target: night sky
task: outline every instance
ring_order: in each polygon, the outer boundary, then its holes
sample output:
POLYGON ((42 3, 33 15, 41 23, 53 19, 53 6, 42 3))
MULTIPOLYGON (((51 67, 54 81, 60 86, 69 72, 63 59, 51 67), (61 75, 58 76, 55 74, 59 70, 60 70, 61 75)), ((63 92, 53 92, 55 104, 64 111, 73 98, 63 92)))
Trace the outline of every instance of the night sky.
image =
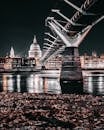
MULTIPOLYGON (((29 49, 30 45, 32 42, 34 35, 38 36, 37 37, 37 40, 41 47, 41 49, 44 41, 44 33, 46 29, 45 24, 45 20, 49 15, 50 17, 51 9, 59 6, 58 5, 59 1, 63 2, 61 1, 63 0, 1 0, 0 5, 0 56, 5 56, 10 51, 10 47, 13 46, 15 51, 17 55, 22 55, 27 54, 27 52, 29 49)), ((91 31, 83 42, 80 46, 80 53, 82 54, 85 52, 91 54, 92 51, 97 51, 100 55, 100 53, 104 53, 104 19, 103 21, 96 25, 91 31)), ((72 8, 68 7, 67 13, 69 13, 69 19, 72 14, 70 15, 72 8)), ((66 10, 66 5, 62 7, 64 8, 62 9, 66 10)), ((79 0, 82 2, 85 0, 79 0)))

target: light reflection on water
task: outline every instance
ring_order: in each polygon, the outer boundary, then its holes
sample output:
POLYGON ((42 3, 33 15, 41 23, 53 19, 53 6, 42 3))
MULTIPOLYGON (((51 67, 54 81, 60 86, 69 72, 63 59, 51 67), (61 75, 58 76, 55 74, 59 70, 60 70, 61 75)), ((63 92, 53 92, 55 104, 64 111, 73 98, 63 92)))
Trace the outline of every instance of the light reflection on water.
MULTIPOLYGON (((20 74, 11 74, 7 73, 9 74, 1 74, 0 77, 0 91, 11 92, 21 92, 38 93, 54 93, 58 94, 61 93, 61 88, 59 82, 59 78, 55 77, 46 77, 40 74, 31 73, 29 74, 30 73, 26 74, 28 73, 20 74)), ((84 79, 84 92, 88 93, 97 94, 103 94, 104 96, 104 74, 94 75, 94 74, 89 76, 85 76, 84 79)))
POLYGON ((100 95, 104 95, 104 74, 92 74, 92 75, 84 77, 84 91, 87 93, 91 93, 97 95, 95 94, 100 95))
POLYGON ((0 75, 0 91, 16 92, 22 92, 37 93, 57 93, 57 94, 61 93, 61 89, 58 81, 58 78, 51 78, 43 77, 39 74, 36 74, 33 73, 29 74, 16 74, 18 75, 10 74, 4 74, 0 75))

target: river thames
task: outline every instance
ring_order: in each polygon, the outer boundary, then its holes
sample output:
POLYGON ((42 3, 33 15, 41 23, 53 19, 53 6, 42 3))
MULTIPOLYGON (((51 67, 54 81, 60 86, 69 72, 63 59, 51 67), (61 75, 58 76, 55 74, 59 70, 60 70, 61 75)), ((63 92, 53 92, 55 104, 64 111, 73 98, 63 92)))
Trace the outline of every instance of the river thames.
MULTIPOLYGON (((17 74, 7 73, 3 73, 1 74, 0 75, 0 91, 3 92, 19 92, 24 93, 22 92, 35 93, 46 93, 61 94, 61 89, 59 81, 59 77, 51 75, 47 75, 39 73, 23 73, 17 74)), ((83 89, 85 93, 91 93, 97 95, 104 95, 104 75, 103 73, 101 74, 94 74, 89 76, 85 76, 84 79, 84 84, 83 89)))

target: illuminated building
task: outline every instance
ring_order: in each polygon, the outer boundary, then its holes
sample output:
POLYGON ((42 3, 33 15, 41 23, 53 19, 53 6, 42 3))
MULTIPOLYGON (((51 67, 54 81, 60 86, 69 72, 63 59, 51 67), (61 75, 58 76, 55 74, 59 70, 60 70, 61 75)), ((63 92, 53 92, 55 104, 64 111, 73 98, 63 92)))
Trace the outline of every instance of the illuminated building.
POLYGON ((62 61, 62 56, 60 55, 56 55, 58 56, 55 56, 51 58, 50 57, 50 61, 49 59, 45 65, 46 69, 61 69, 62 61))
MULTIPOLYGON (((9 56, 3 57, 0 58, 0 71, 12 71, 10 70, 17 71, 30 71, 28 70, 32 71, 37 69, 41 69, 41 66, 40 59, 42 55, 42 52, 38 43, 37 44, 36 36, 34 36, 33 42, 30 46, 30 48, 28 52, 28 57, 19 57, 15 56, 15 53, 13 48, 12 46, 10 52, 9 56)), ((90 56, 86 54, 85 54, 82 56, 80 56, 81 64, 81 68, 84 69, 91 69, 89 68, 97 69, 101 68, 104 69, 104 54, 103 54, 99 56, 95 53, 97 52, 92 52, 92 55, 90 56)), ((45 64, 45 68, 48 69, 57 70, 61 70, 62 62, 63 59, 61 54, 59 54, 59 55, 51 57, 45 64)))
POLYGON ((83 56, 80 57, 81 61, 81 67, 85 69, 93 69, 91 68, 96 69, 104 68, 104 55, 101 55, 99 56, 94 52, 93 51, 91 56, 88 56, 87 54, 83 56))
MULTIPOLYGON (((104 54, 103 54, 99 56, 95 53, 97 52, 92 52, 92 55, 90 56, 86 54, 85 54, 82 56, 80 56, 81 66, 82 69, 90 69, 91 68, 96 69, 100 69, 100 68, 104 69, 104 54)), ((51 58, 47 61, 45 65, 46 69, 59 69, 60 70, 61 69, 62 61, 62 56, 60 55, 56 55, 58 56, 55 56, 51 58)))
POLYGON ((0 60, 0 70, 3 70, 4 69, 4 65, 5 61, 6 61, 4 57, 1 57, 0 60))

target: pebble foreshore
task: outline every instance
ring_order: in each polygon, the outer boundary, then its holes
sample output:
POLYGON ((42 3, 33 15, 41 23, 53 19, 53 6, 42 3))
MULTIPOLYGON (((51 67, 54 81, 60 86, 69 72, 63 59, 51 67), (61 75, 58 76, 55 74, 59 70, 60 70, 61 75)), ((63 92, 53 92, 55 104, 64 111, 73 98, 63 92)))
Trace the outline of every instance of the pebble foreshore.
POLYGON ((72 94, 43 94, 23 93, 11 93, 1 92, 0 95, 0 130, 104 130, 104 96, 80 95, 72 94))

